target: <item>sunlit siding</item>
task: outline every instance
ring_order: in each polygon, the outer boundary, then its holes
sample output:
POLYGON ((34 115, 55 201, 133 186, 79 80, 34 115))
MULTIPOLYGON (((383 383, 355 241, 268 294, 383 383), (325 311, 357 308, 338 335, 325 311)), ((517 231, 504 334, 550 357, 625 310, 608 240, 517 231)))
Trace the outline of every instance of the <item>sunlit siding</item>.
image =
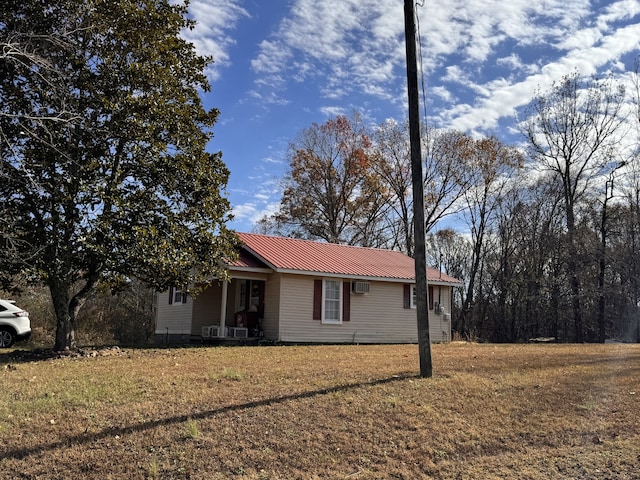
POLYGON ((158 294, 158 300, 156 318, 156 335, 189 335, 191 331, 193 307, 194 303, 192 297, 187 297, 186 303, 177 303, 169 304, 169 290, 158 294))
MULTIPOLYGON (((370 291, 367 295, 350 293, 350 321, 337 325, 323 324, 318 320, 313 320, 313 286, 314 278, 297 275, 283 275, 281 284, 280 339, 286 342, 368 343, 417 343, 417 322, 415 309, 405 309, 403 300, 404 288, 403 283, 379 282, 370 282, 370 291)), ((433 342, 450 341, 450 324, 444 320, 444 315, 437 315, 429 310, 430 337, 433 342)), ((434 296, 440 295, 440 300, 446 312, 450 312, 450 287, 442 287, 442 291, 438 292, 439 286, 434 287, 434 296)))
POLYGON ((403 309, 403 286, 399 283, 370 282, 370 291, 368 295, 351 294, 350 321, 337 325, 322 324, 320 320, 313 320, 313 284, 314 278, 296 275, 284 275, 282 283, 282 301, 280 333, 282 341, 295 342, 360 343, 413 343, 417 341, 417 330, 414 311, 403 309))
POLYGON ((279 328, 281 288, 281 274, 273 274, 265 284, 264 317, 262 323, 263 332, 266 339, 276 340, 280 340, 279 328))

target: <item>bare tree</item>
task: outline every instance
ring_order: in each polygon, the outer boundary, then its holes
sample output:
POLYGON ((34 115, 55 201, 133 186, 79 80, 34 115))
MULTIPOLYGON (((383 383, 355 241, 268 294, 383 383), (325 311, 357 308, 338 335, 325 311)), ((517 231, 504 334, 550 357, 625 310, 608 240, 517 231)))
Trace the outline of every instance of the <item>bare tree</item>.
MULTIPOLYGON (((459 211, 458 200, 469 187, 472 180, 471 171, 467 164, 474 141, 467 135, 457 131, 424 128, 422 134, 422 143, 424 147, 424 159, 425 231, 430 232, 440 220, 459 211)), ((374 136, 373 152, 377 160, 373 165, 382 185, 389 193, 390 209, 386 218, 388 230, 392 236, 392 246, 401 249, 409 255, 413 256, 413 243, 412 186, 408 127, 406 122, 402 125, 388 120, 377 127, 374 136)))
POLYGON ((425 189, 425 229, 429 233, 438 222, 447 216, 459 213, 463 207, 459 201, 473 184, 476 165, 477 145, 469 135, 453 130, 442 130, 426 129, 423 133, 423 143, 425 147, 424 183, 425 189))
POLYGON ((385 220, 386 229, 389 237, 389 247, 399 249, 411 256, 413 255, 413 231, 412 184, 408 127, 406 122, 401 125, 392 120, 388 120, 377 126, 373 136, 374 142, 372 151, 375 159, 372 165, 382 184, 388 193, 387 198, 389 206, 385 220))
POLYGON ((494 137, 489 137, 473 141, 468 146, 466 152, 466 164, 472 174, 471 179, 472 186, 463 192, 463 197, 465 206, 464 215, 470 230, 473 248, 472 253, 472 259, 458 326, 461 333, 466 333, 471 309, 476 293, 476 283, 482 272, 484 254, 487 248, 485 242, 494 211, 515 170, 522 166, 523 157, 519 151, 513 147, 508 147, 494 137))
POLYGON ((582 342, 584 338, 582 311, 580 295, 581 285, 578 260, 577 231, 576 217, 580 203, 593 180, 602 174, 607 165, 616 160, 616 134, 624 121, 622 108, 625 96, 624 88, 610 79, 585 81, 576 72, 566 76, 559 82, 554 84, 548 92, 539 92, 533 100, 527 113, 527 118, 522 127, 522 131, 528 142, 532 157, 545 169, 554 173, 560 181, 567 232, 567 246, 568 252, 567 269, 572 291, 572 307, 576 342, 582 342))

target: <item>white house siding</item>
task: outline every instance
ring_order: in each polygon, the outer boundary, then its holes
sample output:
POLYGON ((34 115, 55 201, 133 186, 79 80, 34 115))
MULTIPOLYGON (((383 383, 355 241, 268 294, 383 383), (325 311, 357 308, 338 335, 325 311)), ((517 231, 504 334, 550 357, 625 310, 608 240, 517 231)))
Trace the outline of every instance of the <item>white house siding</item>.
MULTIPOLYGON (((351 293, 350 321, 337 325, 329 325, 312 319, 313 291, 313 277, 289 274, 282 276, 280 323, 280 340, 286 342, 367 343, 417 343, 417 325, 415 309, 405 309, 403 305, 403 283, 370 282, 370 292, 366 295, 351 293)), ((443 341, 442 330, 443 326, 439 320, 430 325, 430 330, 432 341, 443 341)))
POLYGON ((417 324, 415 310, 404 308, 404 285, 400 283, 370 282, 370 288, 369 293, 365 295, 351 293, 351 322, 354 322, 354 341, 360 343, 373 343, 377 342, 392 343, 417 343, 417 324))
POLYGON ((220 324, 220 315, 221 297, 222 289, 221 285, 217 283, 213 284, 198 294, 194 301, 191 335, 198 336, 202 336, 202 327, 207 326, 220 324))
MULTIPOLYGON (((292 274, 282 276, 281 288, 280 333, 280 340, 286 342, 368 343, 417 343, 417 325, 415 309, 405 309, 403 305, 403 283, 370 282, 370 292, 366 295, 351 293, 350 321, 337 325, 329 325, 312 319, 313 291, 313 277, 292 274)), ((432 309, 429 313, 430 327, 430 337, 433 342, 450 341, 450 322, 444 321, 444 315, 436 315, 432 309)), ((450 287, 442 285, 442 291, 438 292, 439 286, 434 285, 434 300, 437 301, 438 293, 446 314, 450 312, 450 287)))
MULTIPOLYGON (((366 295, 351 293, 350 321, 337 325, 322 324, 320 320, 313 320, 313 289, 315 277, 302 275, 277 273, 265 278, 265 305, 263 327, 265 338, 287 342, 350 343, 417 343, 417 326, 415 309, 403 309, 403 283, 380 282, 370 281, 370 292, 366 295)), ((192 336, 200 336, 202 326, 219 324, 221 286, 214 284, 195 298, 188 297, 186 304, 168 304, 168 292, 159 293, 158 300, 156 331, 156 342, 161 343, 188 342, 192 336)), ((451 323, 444 320, 444 315, 438 315, 429 310, 430 336, 432 342, 450 342, 451 323)), ((228 286, 226 325, 233 324, 240 282, 245 280, 235 278, 228 286)), ((439 297, 445 313, 451 313, 451 287, 434 285, 434 303, 439 297)))
POLYGON ((442 313, 440 315, 433 310, 429 310, 429 320, 430 340, 433 342, 448 342, 451 338, 451 322, 446 320, 445 319, 445 313, 450 315, 451 309, 450 301, 451 297, 451 287, 445 286, 433 285, 433 302, 434 306, 439 302, 443 309, 442 313))
POLYGON ((281 295, 281 274, 273 274, 265 284, 264 315, 262 323, 263 332, 266 339, 276 340, 280 340, 279 325, 281 295))
POLYGON ((162 343, 167 342, 171 343, 188 341, 191 331, 193 307, 194 303, 192 297, 187 297, 186 303, 177 303, 169 304, 169 290, 158 294, 156 320, 156 343, 162 343))

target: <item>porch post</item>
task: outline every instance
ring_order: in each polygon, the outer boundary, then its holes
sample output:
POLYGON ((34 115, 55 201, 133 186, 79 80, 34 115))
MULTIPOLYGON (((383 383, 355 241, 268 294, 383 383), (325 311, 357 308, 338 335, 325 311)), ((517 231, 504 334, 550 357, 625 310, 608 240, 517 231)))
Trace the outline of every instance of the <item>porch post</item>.
POLYGON ((223 279, 222 286, 222 293, 220 311, 220 321, 219 323, 220 327, 219 332, 219 337, 225 337, 225 325, 226 319, 227 299, 228 281, 223 279))

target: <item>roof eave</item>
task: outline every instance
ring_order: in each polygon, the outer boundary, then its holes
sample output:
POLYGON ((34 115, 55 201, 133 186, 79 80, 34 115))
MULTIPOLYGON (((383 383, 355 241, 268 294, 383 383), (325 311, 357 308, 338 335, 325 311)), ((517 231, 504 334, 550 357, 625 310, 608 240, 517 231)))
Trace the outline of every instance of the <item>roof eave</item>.
MULTIPOLYGON (((306 270, 274 268, 274 272, 286 274, 311 276, 320 277, 336 277, 346 279, 368 281, 379 281, 393 283, 415 283, 415 278, 411 277, 385 277, 361 275, 347 274, 336 272, 306 271, 306 270)), ((463 285, 460 283, 456 283, 444 280, 428 280, 428 285, 433 285, 450 286, 454 287, 463 285)))

